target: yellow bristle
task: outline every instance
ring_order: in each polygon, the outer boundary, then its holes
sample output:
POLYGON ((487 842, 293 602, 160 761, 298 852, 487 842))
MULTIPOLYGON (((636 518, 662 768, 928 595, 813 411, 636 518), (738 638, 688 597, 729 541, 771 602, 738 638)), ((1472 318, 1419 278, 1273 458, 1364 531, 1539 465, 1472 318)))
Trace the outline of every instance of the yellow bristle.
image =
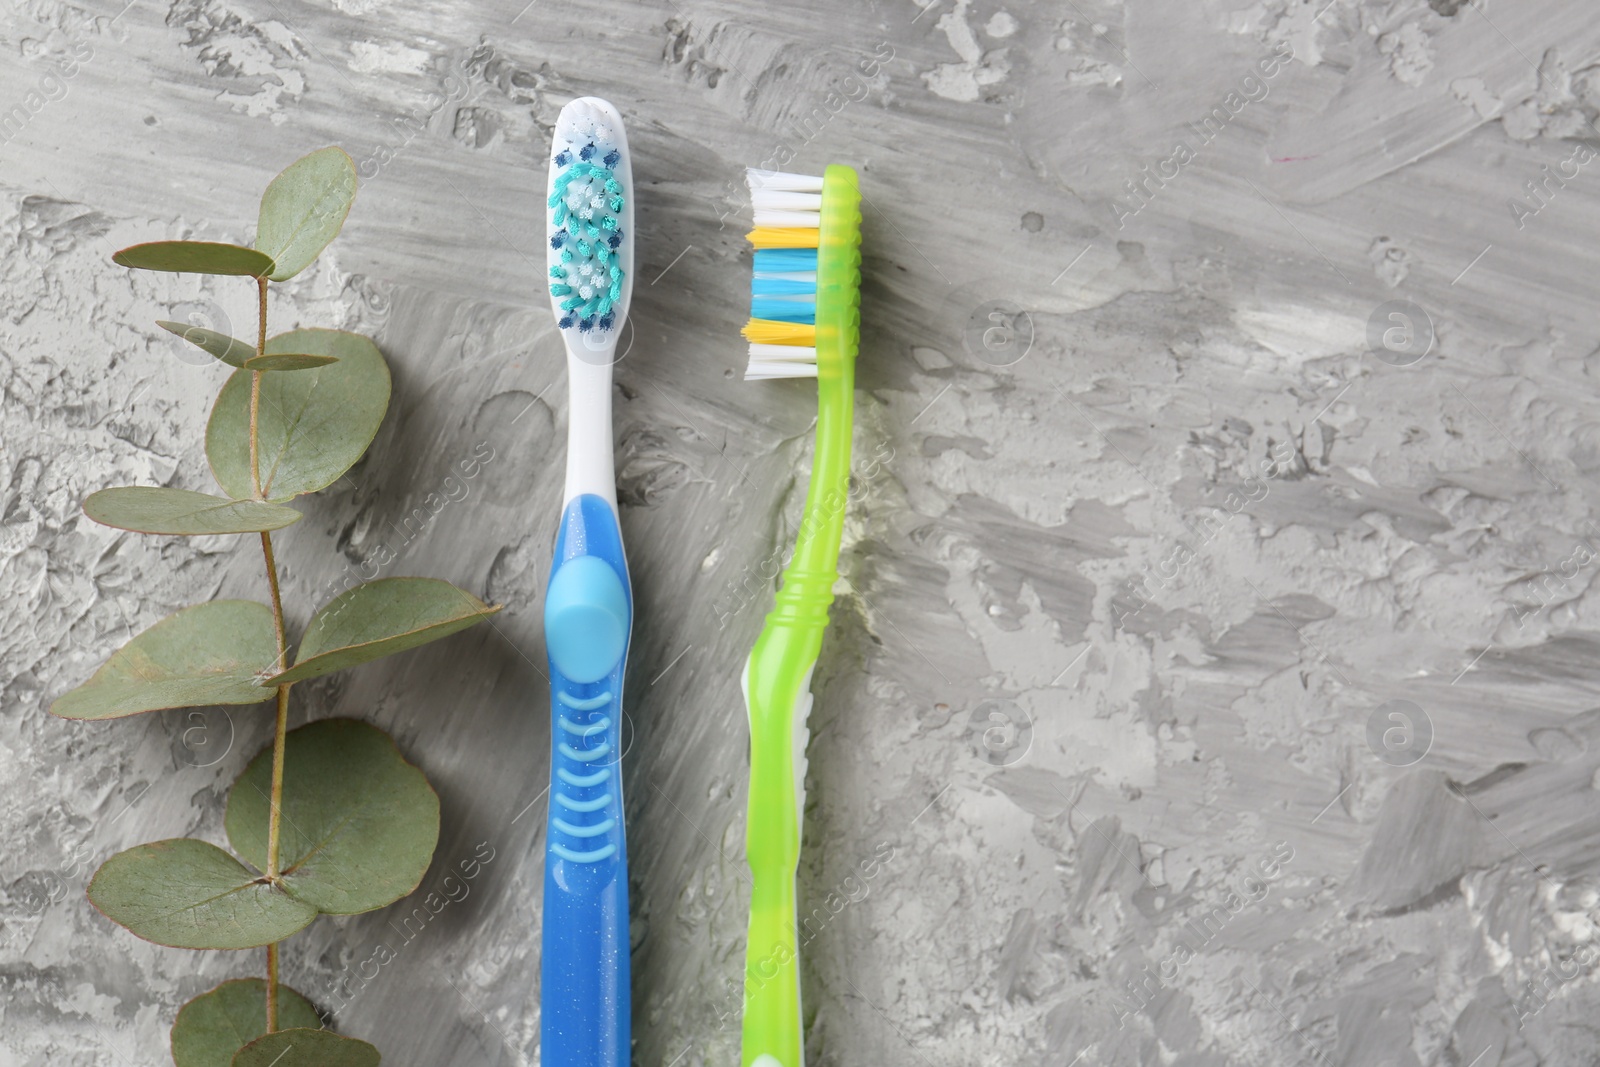
POLYGON ((820 243, 820 230, 816 228, 795 228, 755 227, 747 236, 751 244, 757 249, 776 248, 818 248, 820 243))
POLYGON ((743 329, 743 336, 752 343, 814 347, 816 343, 816 329, 815 325, 762 319, 750 319, 743 329))

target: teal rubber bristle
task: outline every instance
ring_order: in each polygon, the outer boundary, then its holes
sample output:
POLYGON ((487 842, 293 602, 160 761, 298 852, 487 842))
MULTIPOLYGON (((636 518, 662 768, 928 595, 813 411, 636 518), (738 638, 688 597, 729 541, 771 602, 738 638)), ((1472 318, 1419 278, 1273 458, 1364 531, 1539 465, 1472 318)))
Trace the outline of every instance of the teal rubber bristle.
POLYGON ((575 327, 581 332, 608 331, 616 325, 615 309, 623 290, 624 272, 616 260, 616 251, 624 240, 620 218, 628 203, 620 176, 612 169, 622 158, 613 147, 591 143, 558 152, 553 161, 557 169, 547 204, 550 210, 551 248, 559 251, 559 264, 550 267, 549 295, 560 300, 559 328, 575 327))

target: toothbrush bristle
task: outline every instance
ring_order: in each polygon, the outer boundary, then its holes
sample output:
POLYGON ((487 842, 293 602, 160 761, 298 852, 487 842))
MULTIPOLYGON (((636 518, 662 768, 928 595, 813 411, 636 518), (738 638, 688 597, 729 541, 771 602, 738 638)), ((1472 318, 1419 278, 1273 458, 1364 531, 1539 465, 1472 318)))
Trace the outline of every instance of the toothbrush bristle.
POLYGON ((750 169, 746 173, 754 210, 754 228, 748 236, 754 248, 751 317, 743 332, 750 343, 746 380, 816 376, 816 294, 823 177, 750 169))
POLYGON ((548 200, 551 259, 549 287, 560 330, 576 328, 582 334, 615 328, 628 280, 623 246, 628 208, 627 169, 617 165, 623 162, 621 129, 613 129, 614 119, 603 110, 582 106, 594 101, 575 101, 557 122, 548 200))

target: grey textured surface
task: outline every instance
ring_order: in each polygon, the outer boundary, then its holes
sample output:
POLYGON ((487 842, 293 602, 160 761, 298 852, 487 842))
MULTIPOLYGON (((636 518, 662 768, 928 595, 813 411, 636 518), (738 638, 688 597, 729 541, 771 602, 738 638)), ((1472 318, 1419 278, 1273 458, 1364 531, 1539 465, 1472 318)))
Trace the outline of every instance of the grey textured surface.
POLYGON ((389 545, 389 573, 444 576, 507 606, 492 627, 296 689, 293 720, 351 714, 387 727, 441 790, 445 827, 430 888, 486 843, 494 859, 409 941, 385 914, 319 922, 286 945, 284 976, 398 1065, 533 1064, 547 709, 538 605, 554 531, 565 408, 561 351, 540 291, 541 185, 550 124, 565 100, 592 92, 620 105, 636 156, 641 272, 616 393, 621 495, 638 605, 626 771, 634 884, 636 1062, 655 1067, 737 1063, 744 733, 738 673, 765 606, 764 564, 796 524, 813 402, 804 384, 741 384, 742 165, 856 163, 867 198, 857 481, 834 624, 819 672, 801 885, 810 912, 803 982, 814 1064, 1575 1065, 1593 1063, 1600 875, 1597 552, 1597 260, 1600 24, 1579 0, 1209 0, 660 2, 187 0, 75 5, 37 0, 0 14, 0 386, 0 1065, 161 1064, 177 1006, 225 977, 259 973, 261 953, 189 953, 141 943, 96 915, 80 893, 93 866, 122 846, 187 832, 218 841, 225 787, 267 737, 265 707, 76 725, 43 710, 122 641, 177 607, 215 596, 263 596, 258 557, 246 542, 123 537, 80 518, 81 498, 105 483, 209 488, 200 431, 223 373, 153 327, 158 316, 249 322, 249 286, 112 268, 112 248, 165 236, 244 240, 266 178, 312 146, 340 143, 362 164, 363 187, 343 238, 316 268, 283 289, 272 326, 344 326, 374 334, 394 367, 395 401, 369 457, 279 539, 297 624, 341 573, 389 545), (1411 364, 1382 346, 1393 300, 1432 348, 1411 364), (453 468, 477 455, 477 475, 432 501, 453 468))

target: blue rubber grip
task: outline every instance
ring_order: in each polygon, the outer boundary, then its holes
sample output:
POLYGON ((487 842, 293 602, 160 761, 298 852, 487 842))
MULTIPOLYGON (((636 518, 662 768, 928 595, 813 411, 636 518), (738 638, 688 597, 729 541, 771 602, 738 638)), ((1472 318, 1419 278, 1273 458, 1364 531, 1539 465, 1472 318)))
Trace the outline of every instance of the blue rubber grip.
POLYGON ((616 516, 609 502, 592 494, 575 498, 564 512, 545 603, 545 628, 552 687, 552 758, 546 843, 541 972, 541 1064, 545 1067, 630 1067, 630 982, 628 889, 620 759, 622 751, 622 687, 632 615, 631 590, 616 516))

